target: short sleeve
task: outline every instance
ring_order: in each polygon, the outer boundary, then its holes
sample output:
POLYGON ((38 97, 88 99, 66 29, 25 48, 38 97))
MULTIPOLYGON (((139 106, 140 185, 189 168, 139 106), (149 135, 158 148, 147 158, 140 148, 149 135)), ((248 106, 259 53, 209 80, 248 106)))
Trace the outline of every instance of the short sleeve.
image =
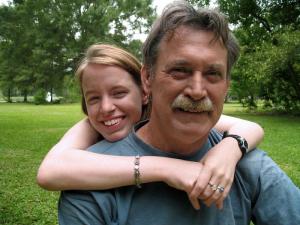
POLYGON ((300 190, 280 168, 275 163, 271 158, 264 154, 262 161, 258 182, 256 193, 256 198, 255 202, 253 206, 252 214, 254 223, 260 225, 288 225, 300 225, 300 190))
POLYGON ((63 191, 60 196, 58 210, 58 219, 60 225, 116 225, 115 220, 114 206, 110 203, 112 198, 106 198, 111 194, 103 192, 103 204, 106 207, 101 207, 95 200, 91 192, 85 191, 63 191))

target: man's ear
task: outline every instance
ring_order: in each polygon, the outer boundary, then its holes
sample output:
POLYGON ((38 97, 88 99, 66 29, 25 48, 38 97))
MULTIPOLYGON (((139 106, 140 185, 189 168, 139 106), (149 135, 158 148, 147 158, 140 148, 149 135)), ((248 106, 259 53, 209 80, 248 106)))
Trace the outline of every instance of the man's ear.
MULTIPOLYGON (((226 98, 227 95, 229 90, 230 86, 231 83, 230 78, 226 80, 226 90, 225 97, 226 98)), ((224 98, 224 102, 225 100, 224 98)))
POLYGON ((226 82, 227 87, 227 91, 226 91, 227 93, 230 87, 231 81, 229 77, 226 82))
POLYGON ((144 105, 148 104, 151 93, 151 81, 150 74, 148 70, 145 66, 142 66, 141 71, 142 90, 143 98, 142 100, 144 105))

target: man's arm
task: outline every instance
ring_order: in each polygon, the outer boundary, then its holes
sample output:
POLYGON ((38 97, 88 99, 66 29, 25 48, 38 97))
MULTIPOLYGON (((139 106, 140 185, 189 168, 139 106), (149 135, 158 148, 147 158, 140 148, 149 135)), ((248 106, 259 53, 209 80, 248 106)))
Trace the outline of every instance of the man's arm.
MULTIPOLYGON (((258 171, 258 176, 255 175, 256 185, 253 182, 248 193, 251 193, 252 199, 251 198, 252 206, 252 217, 254 224, 261 225, 274 225, 272 224, 281 225, 300 225, 300 190, 291 180, 279 167, 273 160, 264 153, 260 161, 253 158, 256 162, 252 160, 241 160, 239 167, 245 167, 249 168, 258 167, 252 171, 258 171)), ((252 180, 253 177, 247 177, 251 172, 247 168, 248 174, 243 178, 247 181, 252 180)), ((254 151, 252 155, 250 152, 249 156, 254 155, 254 151)))
POLYGON ((269 225, 273 224, 280 225, 300 225, 300 191, 285 173, 267 156, 265 156, 263 163, 262 169, 260 175, 260 187, 257 200, 253 210, 254 218, 256 224, 263 225, 269 225))

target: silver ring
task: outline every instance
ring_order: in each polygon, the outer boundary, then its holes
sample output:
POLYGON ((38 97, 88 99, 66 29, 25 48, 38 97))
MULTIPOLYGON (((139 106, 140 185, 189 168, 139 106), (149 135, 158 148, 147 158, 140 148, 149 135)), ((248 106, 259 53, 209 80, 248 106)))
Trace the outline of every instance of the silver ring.
POLYGON ((218 189, 219 193, 223 193, 225 189, 223 189, 225 188, 221 186, 217 186, 217 191, 218 189))
POLYGON ((217 190, 219 186, 215 184, 211 184, 210 181, 208 184, 214 192, 215 191, 217 190))

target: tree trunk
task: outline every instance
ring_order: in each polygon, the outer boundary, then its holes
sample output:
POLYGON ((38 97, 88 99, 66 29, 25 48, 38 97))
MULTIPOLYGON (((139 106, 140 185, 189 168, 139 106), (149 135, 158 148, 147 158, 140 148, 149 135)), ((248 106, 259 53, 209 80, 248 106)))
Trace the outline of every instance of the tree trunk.
POLYGON ((11 97, 11 88, 8 88, 7 96, 7 100, 10 104, 12 102, 11 97))
POLYGON ((53 100, 53 88, 51 86, 50 93, 50 101, 52 104, 53 100))
POLYGON ((24 98, 23 102, 28 102, 27 95, 28 95, 28 91, 26 90, 24 90, 24 98))
POLYGON ((224 103, 228 103, 229 101, 229 97, 228 93, 225 97, 224 103))

